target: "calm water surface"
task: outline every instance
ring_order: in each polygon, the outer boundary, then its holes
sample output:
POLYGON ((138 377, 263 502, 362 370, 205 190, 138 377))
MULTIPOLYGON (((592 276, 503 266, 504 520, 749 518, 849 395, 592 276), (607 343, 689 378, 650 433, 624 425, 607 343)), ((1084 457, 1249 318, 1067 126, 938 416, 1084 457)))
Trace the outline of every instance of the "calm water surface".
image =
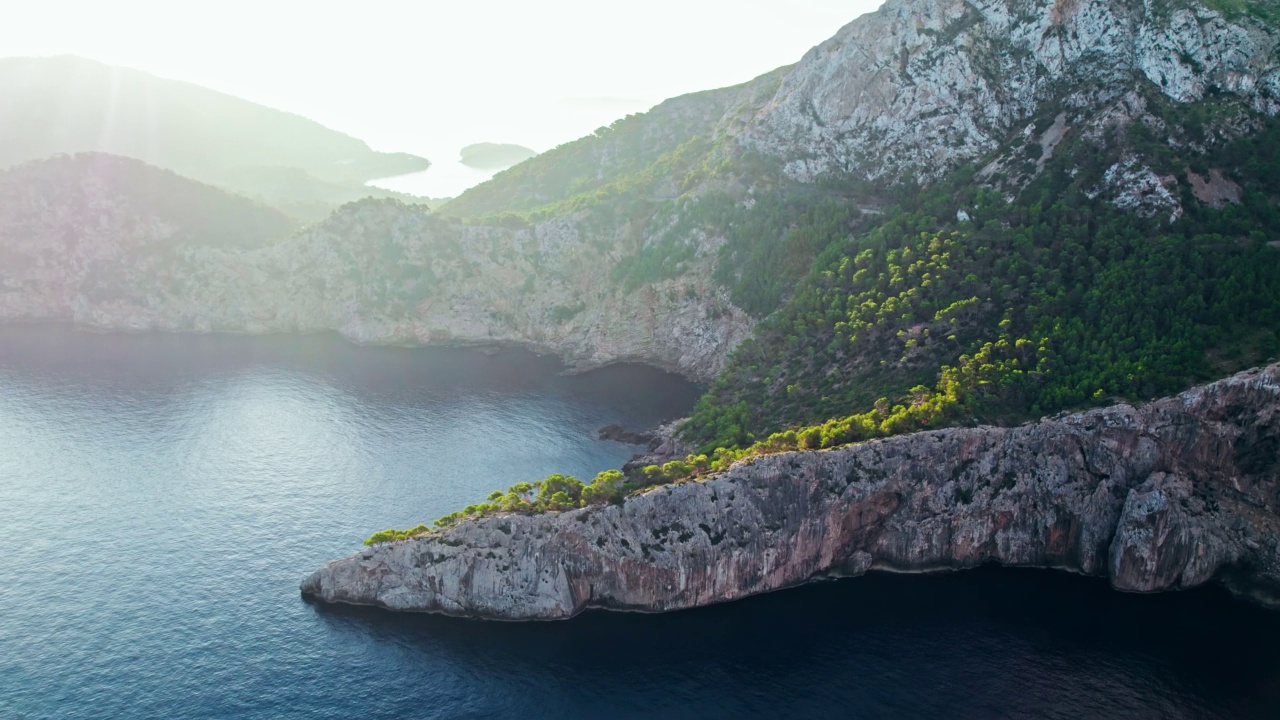
POLYGON ((299 578, 329 559, 351 553, 373 529, 416 524, 483 498, 490 490, 558 471, 588 476, 624 461, 636 448, 596 439, 595 430, 612 422, 642 428, 688 411, 697 389, 656 371, 624 366, 567 378, 554 361, 521 353, 357 348, 327 337, 297 339, 89 335, 56 328, 0 329, 0 718, 505 718, 971 717, 1280 718, 1280 616, 1237 603, 1215 591, 1148 597, 1116 595, 1099 582, 1037 571, 981 571, 942 577, 876 577, 817 585, 723 606, 661 616, 590 614, 564 624, 496 624, 313 606, 298 598, 299 578))

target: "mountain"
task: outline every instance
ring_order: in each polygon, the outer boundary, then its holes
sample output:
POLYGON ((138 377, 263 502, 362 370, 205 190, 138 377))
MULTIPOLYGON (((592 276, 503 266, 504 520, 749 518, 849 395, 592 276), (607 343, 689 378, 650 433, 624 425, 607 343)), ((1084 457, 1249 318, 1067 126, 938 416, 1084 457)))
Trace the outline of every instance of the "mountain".
MULTIPOLYGON (((492 180, 468 190, 442 210, 448 214, 466 217, 479 217, 507 212, 527 212, 554 207, 556 203, 576 199, 585 199, 617 189, 619 184, 657 174, 653 181, 677 181, 672 168, 657 166, 658 162, 682 148, 702 147, 720 123, 727 121, 738 107, 744 111, 769 101, 787 67, 748 83, 730 88, 695 93, 667 100, 645 113, 628 116, 581 139, 569 142, 499 174, 492 180)), ((674 187, 663 187, 657 193, 669 199, 680 192, 674 187)))
POLYGON ((741 85, 676 98, 508 169, 441 208, 436 215, 395 203, 355 203, 292 242, 291 249, 187 255, 182 283, 145 285, 101 325, 269 330, 336 329, 365 342, 514 342, 554 352, 582 367, 625 360, 647 362, 714 382, 684 432, 702 450, 745 448, 787 428, 812 431, 783 444, 827 444, 927 423, 1007 422, 1118 397, 1151 397, 1263 361, 1276 353, 1277 277, 1275 242, 1280 75, 1275 26, 1264 5, 1219 9, 1180 0, 1000 0, 976 5, 942 0, 894 0, 847 26, 798 62, 741 85), (182 314, 203 283, 237 301, 214 304, 204 321, 182 314))
POLYGON ((809 240, 819 263, 781 293, 760 293, 748 246, 738 258, 736 303, 748 309, 774 313, 735 357, 686 430, 705 450, 749 444, 783 428, 821 422, 859 408, 858 433, 827 426, 823 446, 883 432, 901 418, 908 425, 1021 419, 1117 397, 1148 398, 1277 356, 1280 348, 1275 332, 1280 265, 1273 246, 1277 225, 1276 153, 1280 47, 1272 17, 1252 6, 1230 14, 1193 3, 1098 2, 890 3, 811 51, 749 124, 732 136, 739 145, 776 161, 782 175, 808 187, 840 186, 855 203, 883 202, 883 212, 866 232, 845 230, 865 218, 833 199, 817 213, 837 229, 809 240), (928 401, 949 409, 907 420, 908 410, 928 401))
POLYGON ((460 152, 460 162, 465 165, 481 169, 505 169, 524 161, 537 155, 536 151, 519 145, 511 144, 479 143, 464 147, 460 152))
POLYGON ((354 341, 405 344, 512 344, 555 353, 585 368, 632 357, 701 377, 713 376, 723 356, 720 347, 737 343, 749 332, 749 320, 713 294, 706 298, 678 283, 639 293, 615 293, 608 273, 624 250, 583 243, 574 224, 461 225, 445 222, 423 206, 373 198, 349 204, 320 224, 292 234, 280 232, 293 224, 274 210, 129 159, 93 155, 32 162, 0 175, 9 201, 0 204, 0 257, 9 258, 0 287, 0 321, 62 321, 103 329, 264 333, 337 331, 354 341), (662 322, 635 322, 646 315, 662 322))
POLYGON ((380 191, 358 192, 367 180, 426 169, 426 160, 405 154, 373 152, 364 142, 301 117, 191 84, 156 77, 147 73, 68 56, 41 58, 0 58, 0 92, 7 99, 0 112, 0 168, 57 154, 97 151, 132 157, 198 180, 271 200, 296 201, 290 193, 307 192, 333 207, 380 191))
MULTIPOLYGON (((909 0, 891 3, 843 28, 835 37, 811 50, 741 136, 743 143, 784 161, 787 175, 806 180, 829 174, 852 174, 875 180, 936 180, 965 162, 983 159, 986 168, 1018 172, 1026 156, 1039 166, 1041 157, 1053 155, 1061 138, 1073 133, 1101 140, 1113 128, 1163 114, 1160 103, 1185 107, 1216 99, 1244 114, 1275 115, 1280 94, 1276 36, 1266 2, 1200 4, 1189 0, 998 0, 972 3, 961 0, 909 0), (1040 156, 1022 152, 1029 143, 1039 146, 1040 156)), ((1248 125, 1222 127, 1227 134, 1247 134, 1248 125)))
POLYGON ((281 210, 303 224, 320 223, 339 207, 367 198, 392 199, 415 205, 434 207, 442 205, 444 201, 420 197, 363 184, 322 180, 311 175, 301 168, 277 166, 243 166, 220 172, 214 184, 249 198, 263 202, 281 210))
MULTIPOLYGON (((467 551, 495 516, 574 545, 548 513, 609 501, 627 525, 658 540, 685 517, 678 508, 737 475, 767 498, 831 456, 820 449, 876 460, 883 445, 864 441, 946 426, 1014 423, 1123 398, 1143 401, 1280 357, 1280 60, 1276 18, 1265 5, 1218 6, 1120 1, 958 3, 902 0, 853 22, 798 63, 742 86, 677 99, 529 161, 462 195, 442 210, 471 223, 570 223, 590 234, 624 226, 636 241, 612 274, 623 295, 660 283, 706 283, 755 320, 750 338, 735 347, 679 435, 694 450, 584 484, 557 475, 528 487, 515 486, 426 527, 378 533, 370 541, 412 540, 343 562, 308 581, 307 591, 332 599, 493 615, 574 612, 597 596, 579 592, 597 576, 567 560, 549 562, 552 586, 568 580, 571 598, 528 598, 540 608, 490 607, 480 594, 450 608, 413 588, 429 571, 389 579, 397 599, 386 600, 359 579, 363 560, 421 557, 479 567, 467 551), (441 540, 462 550, 441 555, 432 548, 441 540)), ((1275 454, 1256 464, 1260 496, 1238 488, 1229 501, 1265 509, 1233 518, 1216 510, 1146 518, 1182 538, 1273 533, 1275 454)), ((737 597, 768 559, 777 518, 744 519, 716 505, 689 522, 680 542, 727 521, 742 533, 742 576, 716 561, 707 567, 739 579, 719 587, 672 583, 706 602, 737 597)), ((980 488, 964 488, 949 500, 913 495, 909 481, 892 493, 907 509, 897 528, 920 506, 953 518, 980 488)), ((690 599, 631 593, 652 578, 638 577, 600 605, 665 609, 690 599)), ((1164 475, 1140 493, 1140 507, 1181 497, 1189 508, 1200 492, 1164 475)), ((1157 576, 1181 562, 1144 545, 1119 560, 1157 576)), ((1010 524, 1058 528, 1025 494, 1008 507, 1010 524)), ((1097 543, 1119 542, 1123 526, 1082 520, 1061 531, 1069 538, 1098 531, 1097 543)), ((984 558, 1060 566, 1033 541, 1026 559, 1002 545, 984 558)), ((819 517, 865 517, 867 506, 843 500, 815 511, 819 517)), ((604 578, 637 560, 607 551, 598 555, 604 578)), ((1063 481, 1096 489, 1092 457, 1063 481)), ((1227 580, 1237 556, 1194 572, 1227 580)), ((1234 469, 1211 464, 1195 473, 1242 482, 1234 469)), ((861 539, 835 535, 833 554, 857 551, 861 539)), ((1174 444, 1218 442, 1204 425, 1174 444)), ((1166 579, 1117 583, 1137 590, 1173 586, 1166 579)), ((880 475, 900 477, 909 458, 878 466, 880 475)), ((1036 463, 1024 457, 1010 466, 1014 483, 1036 463)), ((944 440, 946 436, 920 435, 892 447, 944 440)), ((890 553, 877 562, 897 568, 906 555, 890 553)), ((1273 433, 1270 410, 1263 410, 1260 432, 1273 433)), ((786 505, 782 526, 805 513, 786 505)), ((1172 404, 1198 402, 1197 391, 1172 404)))

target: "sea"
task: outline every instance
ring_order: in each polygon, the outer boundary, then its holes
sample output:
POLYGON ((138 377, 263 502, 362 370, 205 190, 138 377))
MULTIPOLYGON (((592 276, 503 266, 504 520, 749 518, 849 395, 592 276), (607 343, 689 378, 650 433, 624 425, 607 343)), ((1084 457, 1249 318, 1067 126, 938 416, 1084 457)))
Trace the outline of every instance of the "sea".
POLYGON ((317 605, 299 596, 299 580, 326 561, 350 554, 375 530, 416 525, 483 498, 491 491, 558 471, 586 478, 626 461, 639 448, 597 437, 605 424, 643 429, 688 413, 701 388, 651 368, 624 365, 571 375, 554 359, 515 350, 359 347, 332 336, 273 337, 92 334, 58 326, 0 327, 0 718, 341 718, 1280 718, 1280 615, 1233 599, 1217 588, 1150 596, 1114 593, 1104 581, 1047 571, 995 567, 944 575, 878 575, 819 583, 723 605, 662 615, 591 612, 561 623, 500 623, 317 605))

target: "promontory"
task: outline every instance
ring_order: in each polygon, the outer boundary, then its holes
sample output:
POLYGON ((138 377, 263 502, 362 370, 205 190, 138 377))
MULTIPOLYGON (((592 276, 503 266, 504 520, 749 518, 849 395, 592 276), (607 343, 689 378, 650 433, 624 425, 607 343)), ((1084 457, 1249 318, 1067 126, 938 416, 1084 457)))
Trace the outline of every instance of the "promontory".
POLYGON ((711 478, 663 487, 626 498, 621 504, 559 513, 491 516, 406 541, 379 545, 320 568, 302 582, 303 593, 323 601, 506 620, 567 619, 587 609, 665 611, 719 603, 829 577, 861 575, 869 571, 922 572, 959 570, 989 563, 1054 568, 1106 578, 1119 590, 1141 592, 1183 589, 1218 581, 1234 593, 1270 606, 1280 603, 1280 367, 1274 364, 1139 407, 1118 405, 1011 428, 977 427, 924 432, 828 450, 784 453, 751 459, 711 478))

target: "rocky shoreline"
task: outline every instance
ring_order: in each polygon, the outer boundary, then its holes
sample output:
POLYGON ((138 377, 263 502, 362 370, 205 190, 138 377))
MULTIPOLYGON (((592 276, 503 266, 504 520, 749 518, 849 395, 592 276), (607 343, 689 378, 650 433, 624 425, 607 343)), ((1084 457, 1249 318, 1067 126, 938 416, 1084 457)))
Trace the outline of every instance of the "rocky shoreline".
POLYGON ((302 581, 302 594, 327 602, 505 620, 563 619, 590 608, 657 612, 713 604, 833 576, 857 576, 872 570, 923 572, 959 570, 990 563, 1063 569, 1108 579, 1117 590, 1152 593, 1219 582, 1238 595, 1276 608, 1280 600, 1280 365, 1255 370, 1140 407, 1119 405, 1012 428, 978 427, 925 432, 820 452, 786 453, 749 460, 714 478, 653 489, 615 506, 529 516, 505 515, 470 521, 418 539, 378 546, 328 564, 302 581))

